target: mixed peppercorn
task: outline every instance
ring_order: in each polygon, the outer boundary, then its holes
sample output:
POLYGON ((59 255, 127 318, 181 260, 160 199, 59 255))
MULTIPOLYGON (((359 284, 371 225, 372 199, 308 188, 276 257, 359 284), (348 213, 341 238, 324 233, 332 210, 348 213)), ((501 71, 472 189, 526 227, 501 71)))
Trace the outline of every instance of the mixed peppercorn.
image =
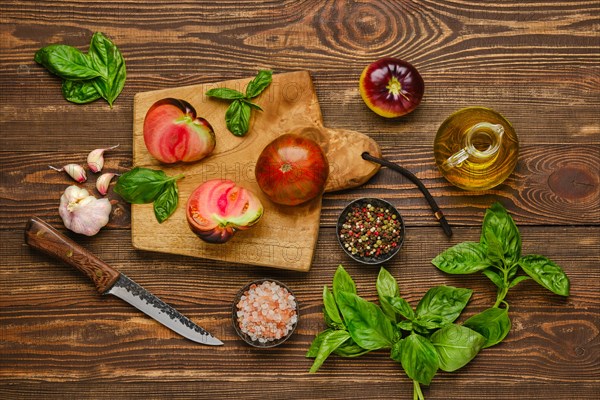
POLYGON ((364 258, 386 258, 387 255, 395 251, 401 245, 402 239, 402 223, 396 211, 387 207, 374 205, 370 203, 364 203, 362 204, 355 204, 347 213, 339 230, 339 238, 342 245, 347 251, 355 257, 364 258))

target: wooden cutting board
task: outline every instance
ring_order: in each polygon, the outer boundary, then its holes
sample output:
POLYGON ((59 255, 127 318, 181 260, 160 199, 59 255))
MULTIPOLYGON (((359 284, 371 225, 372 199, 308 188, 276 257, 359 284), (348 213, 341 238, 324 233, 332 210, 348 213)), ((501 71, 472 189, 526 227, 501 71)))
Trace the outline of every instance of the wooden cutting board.
POLYGON ((236 137, 226 129, 224 115, 229 103, 204 96, 209 88, 226 87, 243 91, 251 78, 210 84, 204 84, 140 93, 134 97, 133 165, 163 170, 169 175, 183 173, 186 177, 178 182, 180 200, 178 208, 170 218, 161 224, 155 220, 152 204, 132 205, 132 245, 138 249, 192 256, 223 261, 303 271, 309 271, 318 235, 322 196, 300 206, 283 206, 273 203, 262 193, 255 180, 254 167, 261 150, 275 138, 287 132, 296 132, 316 140, 324 150, 331 166, 326 191, 343 190, 361 185, 378 171, 379 166, 363 160, 360 155, 365 151, 378 156, 380 152, 378 145, 367 136, 357 132, 323 127, 320 106, 308 71, 301 71, 274 75, 272 84, 254 101, 263 108, 264 112, 253 111, 248 132, 245 137, 236 137), (265 210, 261 221, 249 230, 239 232, 226 244, 207 244, 192 233, 187 224, 185 212, 187 200, 192 191, 203 182, 216 178, 229 179, 251 190, 259 196, 265 210), (154 102, 167 97, 183 99, 195 107, 198 116, 205 118, 213 127, 216 137, 216 148, 212 155, 196 163, 161 164, 148 153, 143 140, 143 124, 146 112, 154 102))

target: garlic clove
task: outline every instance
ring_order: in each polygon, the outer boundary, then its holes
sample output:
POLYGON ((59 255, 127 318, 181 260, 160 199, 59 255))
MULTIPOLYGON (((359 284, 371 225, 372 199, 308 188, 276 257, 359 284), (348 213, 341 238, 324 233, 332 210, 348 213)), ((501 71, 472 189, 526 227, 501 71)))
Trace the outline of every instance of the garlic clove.
POLYGON ((112 147, 96 149, 89 153, 87 159, 87 163, 91 171, 95 173, 99 172, 103 168, 104 162, 103 152, 117 148, 120 145, 118 144, 112 147))
POLYGON ((96 187, 98 191, 101 195, 105 195, 107 194, 110 183, 114 176, 118 175, 119 174, 111 173, 103 173, 96 181, 96 187))
POLYGON ((101 199, 97 199, 86 190, 74 185, 67 187, 60 200, 59 213, 65 226, 72 231, 83 235, 92 236, 98 233, 100 229, 108 223, 112 207, 109 200, 105 198, 101 199))
POLYGON ((75 180, 79 183, 84 183, 87 179, 86 173, 83 167, 77 164, 67 164, 61 168, 57 168, 52 166, 49 166, 50 169, 61 172, 65 172, 75 180))

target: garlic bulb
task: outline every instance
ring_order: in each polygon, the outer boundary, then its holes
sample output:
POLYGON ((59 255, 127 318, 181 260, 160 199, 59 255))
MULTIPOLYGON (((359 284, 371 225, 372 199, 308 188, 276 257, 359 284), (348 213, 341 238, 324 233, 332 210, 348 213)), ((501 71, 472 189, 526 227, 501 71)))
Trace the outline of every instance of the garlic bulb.
POLYGON ((65 226, 72 231, 83 235, 92 236, 98 233, 100 229, 108 223, 112 207, 109 200, 105 198, 101 199, 97 199, 86 190, 74 185, 67 187, 60 200, 59 213, 65 226))

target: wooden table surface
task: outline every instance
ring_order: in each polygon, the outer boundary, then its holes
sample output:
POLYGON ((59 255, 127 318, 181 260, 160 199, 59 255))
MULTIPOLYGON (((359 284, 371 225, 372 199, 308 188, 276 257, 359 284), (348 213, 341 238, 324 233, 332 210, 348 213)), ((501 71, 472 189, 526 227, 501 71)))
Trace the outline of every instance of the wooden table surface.
POLYGON ((482 351, 467 367, 453 373, 439 373, 424 391, 427 399, 593 399, 600 395, 600 107, 600 13, 598 1, 471 1, 467 0, 365 1, 178 1, 164 2, 80 1, 7 1, 0 4, 0 223, 0 398, 136 398, 411 399, 412 384, 386 352, 376 352, 354 359, 329 358, 317 374, 307 374, 312 361, 303 357, 314 335, 323 328, 321 291, 341 262, 355 278, 361 296, 374 301, 377 268, 363 267, 348 259, 335 241, 334 222, 346 203, 361 196, 378 196, 394 203, 405 217, 408 237, 398 257, 385 265, 398 280, 403 296, 414 305, 430 286, 442 284, 473 288, 474 294, 461 320, 494 304, 495 289, 483 275, 449 276, 434 268, 429 261, 448 246, 467 240, 477 240, 484 210, 496 200, 505 205, 521 229, 524 253, 542 253, 563 267, 571 279, 571 297, 561 299, 529 280, 512 289, 508 298, 513 327, 504 343, 482 351), (358 130, 378 141, 385 157, 414 171, 431 190, 454 228, 454 237, 446 239, 418 190, 404 178, 384 168, 362 188, 325 195, 316 254, 309 274, 133 250, 131 243, 130 209, 111 189, 110 196, 115 202, 109 225, 94 237, 69 236, 183 312, 225 342, 222 348, 200 346, 179 336, 114 297, 99 297, 92 284, 76 271, 29 248, 22 239, 26 220, 36 214, 67 234, 57 212, 60 195, 70 183, 66 176, 49 170, 47 166, 83 161, 90 150, 120 143, 120 148, 107 154, 105 170, 125 173, 132 163, 133 97, 137 92, 248 77, 265 67, 279 72, 310 70, 327 127, 358 130), (510 119, 520 137, 521 151, 516 170, 503 185, 485 192, 468 192, 455 188, 442 178, 433 161, 432 143, 438 126, 456 109, 473 105, 491 107, 510 119), (118 45, 126 59, 128 75, 124 90, 111 110, 104 101, 77 106, 62 99, 59 80, 33 61, 35 50, 52 43, 66 43, 86 50, 93 31, 102 31, 118 45), (238 339, 230 323, 231 301, 242 284, 260 277, 278 278, 294 289, 301 304, 301 319, 295 335, 283 346, 268 350, 251 349, 238 339), (416 112, 396 120, 383 120, 365 107, 357 88, 359 74, 367 63, 388 55, 404 58, 417 66, 427 84, 424 100, 416 112))

